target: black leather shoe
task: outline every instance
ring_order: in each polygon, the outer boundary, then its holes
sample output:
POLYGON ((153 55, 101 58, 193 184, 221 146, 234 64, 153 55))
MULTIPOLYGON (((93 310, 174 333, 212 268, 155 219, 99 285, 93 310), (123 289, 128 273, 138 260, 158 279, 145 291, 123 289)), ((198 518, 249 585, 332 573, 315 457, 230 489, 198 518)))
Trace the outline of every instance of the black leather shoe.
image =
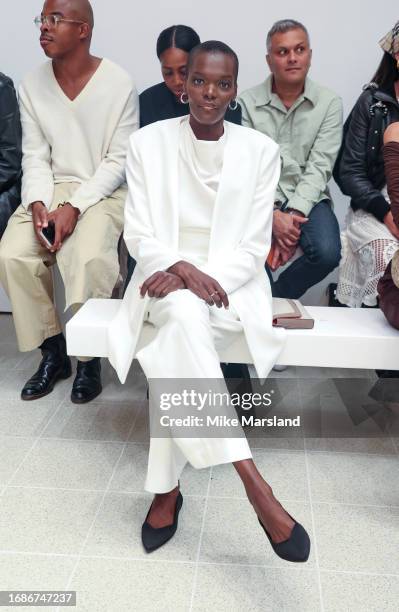
POLYGON ((306 531, 301 524, 298 523, 289 515, 295 523, 290 536, 287 540, 280 543, 274 543, 271 538, 270 535, 258 517, 258 521, 266 534, 275 553, 284 560, 292 562, 306 562, 308 559, 310 551, 310 539, 306 531))
POLYGON ((179 490, 179 492, 176 501, 173 524, 160 528, 153 528, 147 521, 151 509, 148 511, 146 519, 142 526, 142 542, 145 549, 148 553, 154 551, 159 548, 171 539, 177 530, 178 522, 178 516, 183 503, 183 497, 179 490))
POLYGON ((92 400, 102 392, 101 375, 101 358, 95 358, 86 362, 78 361, 77 366, 77 373, 73 385, 71 395, 71 400, 73 403, 80 404, 86 403, 92 400))
POLYGON ((21 399, 29 401, 41 398, 52 392, 55 384, 58 380, 69 378, 72 373, 70 358, 66 355, 66 349, 65 340, 62 333, 46 340, 41 346, 42 358, 38 369, 32 377, 26 383, 21 393, 21 399))

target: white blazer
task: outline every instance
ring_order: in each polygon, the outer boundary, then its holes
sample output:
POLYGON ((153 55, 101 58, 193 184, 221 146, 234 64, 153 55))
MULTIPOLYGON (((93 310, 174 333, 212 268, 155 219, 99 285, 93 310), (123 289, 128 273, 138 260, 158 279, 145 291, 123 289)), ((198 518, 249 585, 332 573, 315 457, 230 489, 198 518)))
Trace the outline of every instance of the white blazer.
MULTIPOLYGON (((272 327, 272 303, 270 283, 264 268, 265 260, 270 249, 274 198, 280 172, 279 147, 271 139, 257 131, 230 123, 225 123, 226 141, 222 171, 212 219, 208 263, 201 269, 217 280, 227 293, 241 320, 248 345, 259 377, 265 378, 276 361, 283 345, 284 334, 277 333, 272 327)), ((179 150, 179 134, 182 121, 188 120, 180 117, 151 124, 133 134, 129 142, 126 173, 129 191, 125 207, 125 223, 124 236, 127 247, 137 264, 118 313, 109 327, 109 347, 110 361, 116 370, 121 382, 125 382, 130 366, 135 354, 149 298, 141 298, 138 291, 141 284, 155 272, 166 269, 183 258, 178 254, 179 150)))

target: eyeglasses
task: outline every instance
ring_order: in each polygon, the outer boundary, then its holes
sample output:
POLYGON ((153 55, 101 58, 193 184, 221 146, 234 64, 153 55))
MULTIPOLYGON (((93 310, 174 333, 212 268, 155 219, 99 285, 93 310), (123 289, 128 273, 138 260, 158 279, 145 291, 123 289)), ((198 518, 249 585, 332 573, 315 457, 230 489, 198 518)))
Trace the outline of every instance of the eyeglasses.
POLYGON ((87 22, 68 19, 65 19, 57 15, 49 15, 43 15, 35 17, 34 20, 35 25, 40 29, 42 25, 46 25, 49 27, 53 28, 57 27, 60 22, 72 23, 83 24, 87 22))

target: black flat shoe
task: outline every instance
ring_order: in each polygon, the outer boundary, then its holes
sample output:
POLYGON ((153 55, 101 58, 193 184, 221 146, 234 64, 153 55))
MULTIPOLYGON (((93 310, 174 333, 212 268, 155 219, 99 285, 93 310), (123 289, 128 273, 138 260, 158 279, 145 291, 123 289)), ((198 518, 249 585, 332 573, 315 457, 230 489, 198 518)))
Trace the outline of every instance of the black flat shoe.
POLYGON ((287 561, 294 562, 306 562, 308 559, 310 551, 310 539, 306 531, 301 524, 298 523, 289 515, 294 522, 294 526, 291 533, 290 538, 280 543, 274 543, 271 538, 270 535, 258 517, 258 520, 268 538, 271 545, 275 553, 281 558, 287 561))
POLYGON ((71 395, 71 401, 76 404, 81 404, 86 403, 92 400, 102 392, 101 375, 101 362, 100 358, 94 358, 91 360, 86 362, 78 361, 77 366, 77 373, 73 385, 71 395))
POLYGON ((66 354, 65 340, 61 334, 48 339, 41 345, 42 357, 38 370, 35 373, 27 382, 21 392, 21 399, 27 401, 39 399, 47 395, 52 392, 55 384, 59 380, 66 379, 70 377, 72 373, 71 363, 70 359, 66 354))
POLYGON ((145 549, 148 553, 154 551, 159 548, 171 539, 177 530, 178 522, 178 516, 183 503, 183 497, 179 490, 179 492, 176 501, 173 524, 158 528, 152 527, 147 521, 151 508, 150 509, 147 514, 146 519, 142 526, 142 542, 145 549))

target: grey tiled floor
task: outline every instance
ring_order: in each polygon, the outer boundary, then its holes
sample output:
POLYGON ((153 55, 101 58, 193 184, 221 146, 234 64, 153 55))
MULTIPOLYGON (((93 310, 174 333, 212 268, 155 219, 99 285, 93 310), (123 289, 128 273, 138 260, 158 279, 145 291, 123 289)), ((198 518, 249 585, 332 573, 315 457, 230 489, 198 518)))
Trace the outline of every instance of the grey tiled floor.
POLYGON ((11 316, 0 316, 0 590, 77 590, 79 610, 113 612, 137 611, 204 612, 268 611, 275 612, 387 612, 399 610, 399 435, 364 437, 381 422, 380 415, 370 412, 370 418, 346 410, 329 378, 374 377, 371 372, 290 368, 277 376, 296 380, 292 410, 300 411, 310 435, 315 435, 313 415, 320 411, 325 438, 252 438, 251 444, 257 465, 287 509, 308 528, 313 543, 309 563, 299 566, 283 562, 273 554, 231 465, 200 471, 186 468, 181 484, 185 499, 177 534, 166 546, 149 556, 143 551, 139 531, 151 498, 143 490, 148 442, 147 406, 145 399, 145 380, 136 365, 122 388, 111 369, 104 365, 104 393, 87 406, 74 406, 69 400, 70 380, 58 384, 52 395, 32 403, 19 401, 20 388, 38 363, 38 354, 18 354, 11 316), (335 438, 333 432, 335 426, 344 428, 352 437, 335 438))

